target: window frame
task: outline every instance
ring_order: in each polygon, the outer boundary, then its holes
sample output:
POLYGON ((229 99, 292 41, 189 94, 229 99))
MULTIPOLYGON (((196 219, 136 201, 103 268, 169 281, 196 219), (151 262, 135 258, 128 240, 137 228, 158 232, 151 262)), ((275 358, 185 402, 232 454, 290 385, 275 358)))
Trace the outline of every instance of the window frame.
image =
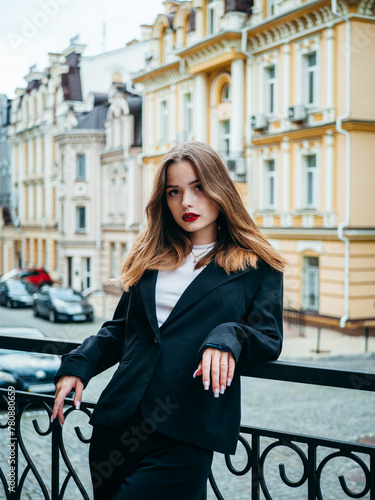
POLYGON ((317 313, 319 312, 320 290, 320 264, 318 256, 304 255, 302 256, 301 291, 302 296, 301 301, 302 309, 306 311, 316 312, 317 313), (310 300, 312 294, 310 292, 311 288, 314 288, 313 292, 315 292, 314 298, 315 304, 313 304, 310 300), (316 259, 318 265, 314 266, 307 263, 312 259, 316 259))
POLYGON ((308 151, 301 151, 300 156, 300 166, 299 170, 300 172, 298 185, 303 187, 298 190, 299 210, 318 210, 319 204, 319 177, 320 169, 319 171, 320 159, 319 152, 315 149, 308 151), (309 202, 308 192, 309 174, 313 168, 312 193, 312 200, 309 202), (308 158, 315 156, 315 166, 308 165, 308 158))
POLYGON ((303 87, 303 97, 304 105, 309 108, 313 108, 317 106, 318 100, 318 67, 318 52, 315 48, 303 54, 303 77, 302 81, 303 87), (311 55, 315 54, 315 64, 312 66, 309 65, 309 58, 311 55), (313 98, 310 102, 310 95, 311 91, 310 82, 312 82, 312 88, 313 98))
POLYGON ((217 33, 218 29, 218 1, 216 0, 207 0, 207 35, 209 36, 214 34, 217 33))
POLYGON ((76 181, 83 181, 87 180, 87 162, 86 153, 77 153, 76 156, 76 181), (83 174, 79 171, 82 167, 81 161, 79 160, 83 158, 84 159, 83 166, 84 173, 83 174))
POLYGON ((264 158, 263 161, 262 178, 263 182, 262 191, 261 189, 263 199, 262 206, 263 210, 271 210, 275 211, 277 208, 277 165, 276 158, 272 157, 270 158, 264 158), (271 202, 270 189, 270 180, 272 180, 273 196, 273 203, 271 202), (271 163, 273 164, 273 169, 272 174, 268 169, 271 163))
POLYGON ((169 103, 167 98, 164 98, 159 100, 159 121, 160 125, 159 134, 159 141, 163 142, 168 140, 169 136, 169 103), (164 103, 165 105, 164 109, 163 110, 164 103))
POLYGON ((84 205, 78 205, 80 206, 76 206, 76 233, 87 233, 88 223, 88 214, 87 207, 84 205), (81 221, 80 218, 80 211, 84 209, 84 226, 79 225, 81 221))
POLYGON ((277 92, 277 66, 275 62, 274 62, 264 67, 264 86, 265 90, 264 99, 264 109, 266 114, 272 116, 276 114, 277 92), (274 75, 271 79, 270 74, 271 67, 274 69, 274 75), (271 97, 271 93, 270 91, 272 87, 272 100, 271 97), (271 107, 271 101, 272 103, 272 110, 271 107))

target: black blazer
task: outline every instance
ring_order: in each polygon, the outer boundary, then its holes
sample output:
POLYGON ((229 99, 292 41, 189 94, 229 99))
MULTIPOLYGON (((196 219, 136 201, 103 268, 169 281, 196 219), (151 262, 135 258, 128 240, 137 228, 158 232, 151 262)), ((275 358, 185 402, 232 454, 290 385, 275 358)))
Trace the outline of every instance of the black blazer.
POLYGON ((107 426, 125 425, 138 406, 150 425, 162 434, 212 450, 233 454, 236 448, 240 423, 240 375, 243 368, 257 362, 277 359, 281 351, 282 341, 282 274, 260 260, 257 269, 251 268, 229 274, 212 262, 196 277, 184 292, 164 324, 159 329, 156 315, 155 298, 156 271, 146 272, 139 282, 121 297, 112 321, 105 322, 97 335, 87 338, 79 348, 64 356, 55 380, 66 374, 80 376, 85 386, 93 376, 119 362, 119 366, 101 396, 89 423, 107 426), (219 398, 214 398, 212 390, 204 391, 201 377, 192 378, 206 343, 223 345, 232 352, 237 363, 233 382, 219 398))

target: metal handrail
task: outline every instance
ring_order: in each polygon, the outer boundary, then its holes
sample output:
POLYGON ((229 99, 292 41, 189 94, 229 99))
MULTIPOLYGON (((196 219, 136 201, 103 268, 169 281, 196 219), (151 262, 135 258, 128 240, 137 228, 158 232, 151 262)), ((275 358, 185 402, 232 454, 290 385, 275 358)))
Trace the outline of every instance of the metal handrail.
MULTIPOLYGON (((247 367, 241 367, 241 375, 248 377, 259 378, 297 383, 340 388, 353 389, 375 392, 375 373, 370 373, 357 370, 345 370, 323 367, 312 366, 311 364, 293 363, 282 361, 266 361, 268 362, 257 363, 247 367)), ((0 348, 48 354, 63 355, 80 346, 81 343, 69 340, 63 340, 55 338, 51 338, 37 339, 24 336, 14 337, 0 335, 0 348)))

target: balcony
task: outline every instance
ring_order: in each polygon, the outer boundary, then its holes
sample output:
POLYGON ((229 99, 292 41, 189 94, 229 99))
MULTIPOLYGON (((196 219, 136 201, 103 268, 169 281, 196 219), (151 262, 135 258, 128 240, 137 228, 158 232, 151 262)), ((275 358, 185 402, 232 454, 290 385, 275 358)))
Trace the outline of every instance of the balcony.
MULTIPOLYGON (((225 456, 226 467, 236 483, 241 485, 242 498, 275 500, 290 499, 327 500, 331 498, 342 500, 346 498, 360 498, 373 500, 375 496, 375 446, 336 440, 249 426, 244 423, 241 427, 238 450, 236 457, 225 456), (346 474, 333 469, 333 463, 345 459, 361 478, 359 490, 348 484, 346 474), (272 457, 279 475, 277 479, 282 487, 290 492, 287 497, 272 493, 269 488, 270 461, 272 457), (333 487, 334 496, 325 496, 325 473, 328 468, 334 476, 333 487)), ((0 426, 2 455, 9 454, 9 461, 2 461, 0 471, 0 497, 9 500, 24 498, 65 499, 92 499, 87 460, 90 426, 86 424, 95 404, 83 401, 80 412, 75 411, 71 399, 67 400, 65 412, 66 423, 63 430, 56 420, 51 425, 50 420, 54 397, 16 391, 13 407, 9 402, 9 420, 5 411, 1 411, 0 426), (71 446, 74 439, 80 444, 73 454, 71 446), (7 484, 11 479, 15 486, 9 492, 7 484)), ((359 391, 375 392, 375 373, 341 370, 280 362, 267 362, 250 367, 244 376, 256 379, 266 379, 276 384, 282 381, 292 384, 320 385, 322 398, 327 387, 353 391, 351 402, 359 391)), ((4 348, 53 354, 65 354, 80 344, 54 339, 36 339, 0 337, 0 348, 4 348)), ((221 478, 211 472, 205 498, 212 498, 232 500, 239 497, 226 494, 219 485, 221 478)), ((8 388, 1 389, 1 398, 8 397, 8 388)), ((369 418, 374 418, 373 404, 368 410, 369 418)), ((299 427, 304 426, 305 422, 299 422, 299 427)), ((291 423, 297 424, 290 415, 291 423)))

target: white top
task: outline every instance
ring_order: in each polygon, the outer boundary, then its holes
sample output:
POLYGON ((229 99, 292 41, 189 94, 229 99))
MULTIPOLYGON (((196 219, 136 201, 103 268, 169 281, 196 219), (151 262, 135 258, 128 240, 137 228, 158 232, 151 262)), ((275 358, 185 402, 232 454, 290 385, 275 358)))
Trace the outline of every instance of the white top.
POLYGON ((213 247, 214 243, 202 245, 194 245, 193 250, 194 256, 191 252, 180 267, 174 270, 168 271, 158 271, 155 296, 156 306, 156 312, 159 328, 165 322, 174 307, 185 290, 204 268, 205 266, 198 269, 194 269, 195 266, 194 259, 199 260, 202 256, 210 251, 213 247))

